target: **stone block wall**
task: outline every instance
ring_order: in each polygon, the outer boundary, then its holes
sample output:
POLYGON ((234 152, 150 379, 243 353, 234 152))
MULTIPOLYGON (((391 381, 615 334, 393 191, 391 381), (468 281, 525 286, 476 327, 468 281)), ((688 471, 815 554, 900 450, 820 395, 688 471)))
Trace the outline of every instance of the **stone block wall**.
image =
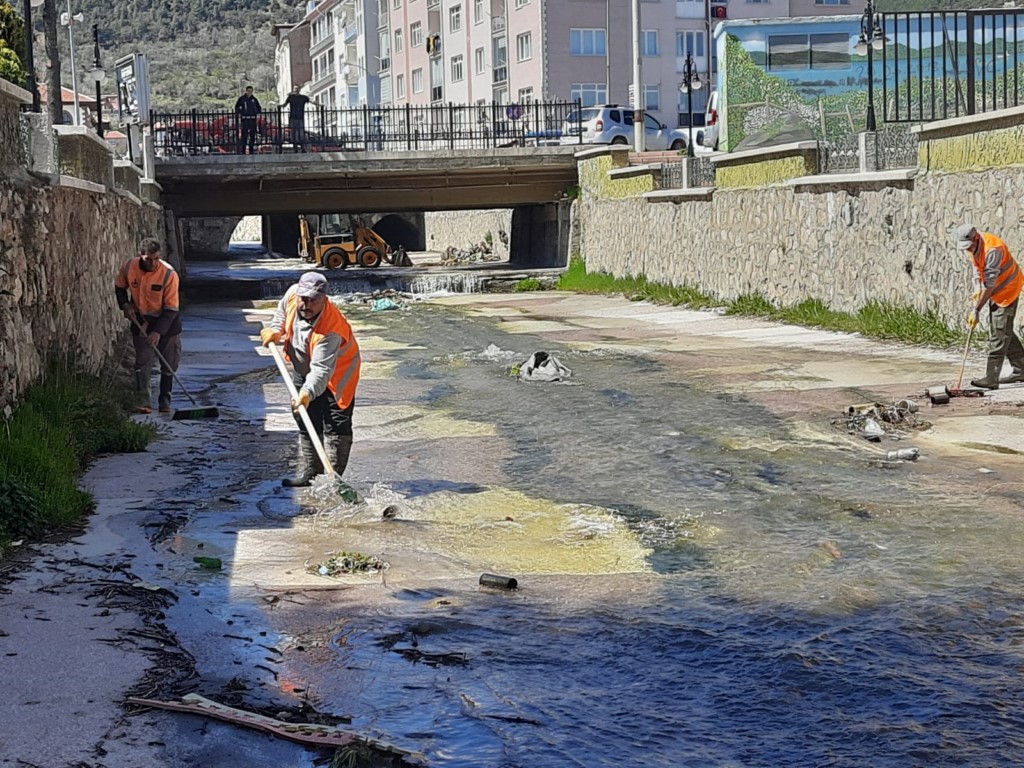
POLYGON ((708 198, 655 203, 641 197, 609 199, 603 186, 591 180, 606 174, 607 159, 582 159, 580 171, 582 198, 579 202, 580 251, 590 271, 604 271, 620 277, 643 275, 652 280, 675 285, 688 284, 726 301, 757 291, 776 304, 787 305, 818 298, 834 309, 855 312, 872 300, 936 312, 949 324, 961 324, 968 310, 973 268, 963 254, 954 250, 952 232, 965 220, 1003 237, 1018 258, 1024 257, 1024 156, 1004 151, 1024 120, 1024 114, 1011 125, 921 136, 923 157, 932 145, 932 159, 958 157, 963 165, 955 173, 920 170, 916 178, 883 177, 831 183, 818 176, 814 183, 722 186, 722 165, 717 170, 719 186, 708 198), (971 172, 980 159, 992 168, 971 172), (969 150, 953 148, 956 141, 965 142, 969 150))
POLYGON ((467 211, 429 212, 424 214, 426 238, 426 246, 427 250, 443 252, 449 247, 464 249, 484 241, 487 233, 491 232, 491 250, 502 260, 508 260, 510 252, 509 245, 511 239, 512 217, 512 209, 490 209, 489 210, 467 211), (501 232, 506 234, 505 242, 502 242, 501 232))
POLYGON ((55 126, 58 139, 58 161, 61 174, 97 184, 110 188, 114 187, 114 177, 111 151, 109 146, 93 132, 81 126, 55 126))
POLYGON ((27 91, 14 85, 8 81, 0 78, 0 169, 10 169, 22 167, 24 163, 24 143, 19 112, 21 104, 31 103, 31 94, 27 91))

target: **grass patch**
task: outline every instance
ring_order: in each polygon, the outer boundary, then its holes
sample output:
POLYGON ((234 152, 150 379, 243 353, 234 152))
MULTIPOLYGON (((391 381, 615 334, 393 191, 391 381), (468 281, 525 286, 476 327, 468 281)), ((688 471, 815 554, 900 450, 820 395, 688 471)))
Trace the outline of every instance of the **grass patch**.
POLYGON ((964 344, 966 332, 951 328, 934 312, 922 313, 916 310, 885 302, 871 302, 854 314, 829 309, 820 299, 811 299, 786 307, 778 307, 760 293, 745 294, 728 303, 721 302, 691 286, 678 287, 652 282, 643 277, 617 278, 607 273, 588 273, 582 259, 574 258, 558 283, 558 289, 590 294, 621 294, 633 300, 647 300, 655 303, 694 308, 724 307, 727 315, 759 317, 795 325, 860 334, 869 338, 941 347, 947 347, 964 344))
POLYGON ((526 278, 517 282, 513 287, 513 292, 527 292, 538 291, 542 289, 542 286, 539 280, 535 278, 526 278))
POLYGON ((651 281, 644 277, 617 278, 607 273, 600 272, 588 273, 582 259, 575 258, 570 262, 569 269, 561 276, 557 289, 589 294, 621 294, 634 301, 648 300, 655 303, 694 308, 720 307, 722 303, 690 286, 672 286, 651 281))
POLYGON ((38 536, 49 530, 78 521, 95 506, 92 497, 77 487, 77 480, 89 461, 100 454, 141 451, 156 434, 155 425, 134 423, 128 418, 126 405, 130 400, 131 392, 107 387, 96 377, 76 371, 63 362, 50 365, 43 380, 29 389, 20 405, 9 420, 0 425, 0 557, 11 540, 38 536))

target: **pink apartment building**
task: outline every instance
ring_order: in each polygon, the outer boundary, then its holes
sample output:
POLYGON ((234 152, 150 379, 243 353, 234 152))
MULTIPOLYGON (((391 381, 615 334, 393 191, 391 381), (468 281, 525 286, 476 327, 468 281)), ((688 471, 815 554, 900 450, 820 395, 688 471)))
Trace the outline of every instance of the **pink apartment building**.
MULTIPOLYGON (((512 103, 546 99, 581 100, 583 104, 631 103, 633 71, 632 0, 322 0, 309 6, 314 84, 326 99, 333 86, 335 106, 430 104, 512 103), (316 20, 332 14, 334 43, 317 34, 316 20)), ((860 13, 866 0, 641 0, 642 72, 645 108, 660 121, 675 127, 687 121, 685 97, 679 91, 685 57, 691 53, 707 87, 694 93, 695 122, 701 121, 706 96, 714 85, 717 69, 709 43, 711 27, 722 19, 804 16, 860 13)))

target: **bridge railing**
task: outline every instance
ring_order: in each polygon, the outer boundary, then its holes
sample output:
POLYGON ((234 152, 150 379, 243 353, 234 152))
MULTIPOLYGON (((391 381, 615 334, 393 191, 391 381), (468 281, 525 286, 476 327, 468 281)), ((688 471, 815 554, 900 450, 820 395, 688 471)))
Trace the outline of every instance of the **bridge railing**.
POLYGON ((438 105, 413 105, 330 109, 314 105, 306 111, 304 122, 305 141, 291 127, 287 109, 264 110, 253 122, 226 110, 153 113, 154 142, 157 153, 162 156, 245 153, 249 141, 242 128, 255 128, 252 144, 254 153, 366 151, 402 151, 539 146, 582 143, 580 101, 546 101, 520 104, 438 105))

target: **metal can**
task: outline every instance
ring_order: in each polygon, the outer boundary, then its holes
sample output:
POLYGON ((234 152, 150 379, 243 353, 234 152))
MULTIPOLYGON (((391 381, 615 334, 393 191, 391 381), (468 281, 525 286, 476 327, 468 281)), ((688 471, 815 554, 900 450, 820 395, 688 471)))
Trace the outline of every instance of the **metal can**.
POLYGON ((910 447, 889 451, 887 454, 887 459, 891 461, 899 461, 903 460, 908 461, 916 461, 920 454, 919 449, 915 447, 910 447))

